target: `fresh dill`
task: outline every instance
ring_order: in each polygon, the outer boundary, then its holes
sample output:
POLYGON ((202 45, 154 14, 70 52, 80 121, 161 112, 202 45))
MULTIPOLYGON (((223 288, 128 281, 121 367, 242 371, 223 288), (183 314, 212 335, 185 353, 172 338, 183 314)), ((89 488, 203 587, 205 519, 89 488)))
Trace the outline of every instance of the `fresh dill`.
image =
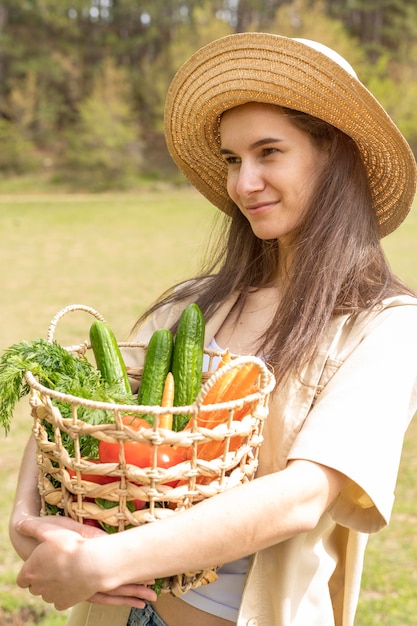
MULTIPOLYGON (((133 404, 133 395, 121 393, 117 385, 109 385, 103 379, 98 369, 94 367, 86 357, 72 354, 55 341, 50 343, 42 339, 37 339, 31 342, 24 341, 12 345, 4 351, 0 358, 0 423, 7 435, 10 428, 15 408, 20 399, 29 394, 30 389, 25 377, 26 372, 30 371, 43 386, 59 392, 94 401, 128 404, 133 404)), ((78 415, 82 421, 92 424, 110 423, 114 421, 113 412, 79 406, 78 415)), ((97 440, 87 435, 80 437, 81 454, 92 459, 97 456, 97 440)), ((71 418, 71 404, 53 399, 53 404, 58 407, 63 418, 71 418)), ((73 451, 73 442, 69 435, 62 433, 63 443, 70 455, 73 451)), ((53 437, 53 427, 44 422, 49 437, 53 437)))

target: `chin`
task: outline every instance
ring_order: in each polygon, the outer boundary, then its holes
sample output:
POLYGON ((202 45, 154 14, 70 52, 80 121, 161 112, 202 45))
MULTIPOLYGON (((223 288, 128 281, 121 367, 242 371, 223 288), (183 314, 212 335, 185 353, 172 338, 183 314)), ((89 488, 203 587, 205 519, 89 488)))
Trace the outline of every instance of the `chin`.
POLYGON ((284 229, 260 228, 256 228, 252 227, 253 232, 256 237, 262 240, 271 240, 280 239, 289 235, 290 231, 284 229))
POLYGON ((277 219, 267 219, 263 220, 249 220, 252 231, 257 238, 264 240, 286 239, 290 238, 299 226, 299 222, 295 223, 290 223, 277 219))

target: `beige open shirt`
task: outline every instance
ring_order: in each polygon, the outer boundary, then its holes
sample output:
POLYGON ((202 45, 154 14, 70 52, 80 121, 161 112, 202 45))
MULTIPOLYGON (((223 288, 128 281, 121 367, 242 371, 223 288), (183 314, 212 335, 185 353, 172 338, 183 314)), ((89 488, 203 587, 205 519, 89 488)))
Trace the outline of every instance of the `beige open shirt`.
MULTIPOLYGON (((259 462, 259 475, 282 470, 290 459, 300 458, 314 461, 341 471, 349 478, 348 484, 312 532, 302 534, 257 553, 253 558, 248 574, 237 625, 245 626, 353 626, 359 591, 367 535, 380 529, 388 523, 394 499, 394 491, 405 431, 417 408, 417 299, 402 295, 388 300, 372 313, 337 317, 331 324, 318 357, 305 368, 302 382, 290 380, 285 389, 272 396, 259 462)), ((94 606, 84 603, 74 608, 67 626, 125 626, 129 609, 94 606)), ((137 340, 147 342, 155 328, 169 327, 179 314, 178 307, 157 314, 139 332, 137 340)), ((213 338, 235 302, 236 297, 227 301, 206 326, 206 345, 213 338)), ((137 352, 129 350, 125 353, 127 366, 138 367, 137 352)))

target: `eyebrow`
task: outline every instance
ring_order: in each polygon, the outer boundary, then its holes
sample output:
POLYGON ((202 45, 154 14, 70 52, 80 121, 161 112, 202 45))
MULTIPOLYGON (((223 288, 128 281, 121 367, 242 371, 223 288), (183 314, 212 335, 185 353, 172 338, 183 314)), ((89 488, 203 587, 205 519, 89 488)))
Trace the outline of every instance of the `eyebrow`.
MULTIPOLYGON (((267 137, 259 140, 251 144, 249 147, 250 150, 253 150, 264 145, 274 143, 278 143, 284 140, 280 139, 271 137, 267 137)), ((233 151, 229 149, 225 148, 221 148, 220 152, 222 153, 220 154, 233 154, 233 151)))

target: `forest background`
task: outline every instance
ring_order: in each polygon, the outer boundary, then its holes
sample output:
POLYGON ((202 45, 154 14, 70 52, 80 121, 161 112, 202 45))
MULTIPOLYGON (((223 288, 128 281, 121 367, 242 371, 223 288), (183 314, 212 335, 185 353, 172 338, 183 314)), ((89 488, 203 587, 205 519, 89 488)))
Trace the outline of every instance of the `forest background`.
POLYGON ((0 154, 0 178, 15 181, 19 190, 32 183, 58 185, 67 189, 94 191, 130 188, 145 180, 178 176, 167 154, 162 131, 164 98, 171 78, 182 62, 196 49, 215 38, 233 32, 258 30, 319 40, 334 48, 354 66, 360 78, 383 104, 417 152, 417 3, 403 0, 60 0, 0 0, 0 139, 3 148, 0 154))

